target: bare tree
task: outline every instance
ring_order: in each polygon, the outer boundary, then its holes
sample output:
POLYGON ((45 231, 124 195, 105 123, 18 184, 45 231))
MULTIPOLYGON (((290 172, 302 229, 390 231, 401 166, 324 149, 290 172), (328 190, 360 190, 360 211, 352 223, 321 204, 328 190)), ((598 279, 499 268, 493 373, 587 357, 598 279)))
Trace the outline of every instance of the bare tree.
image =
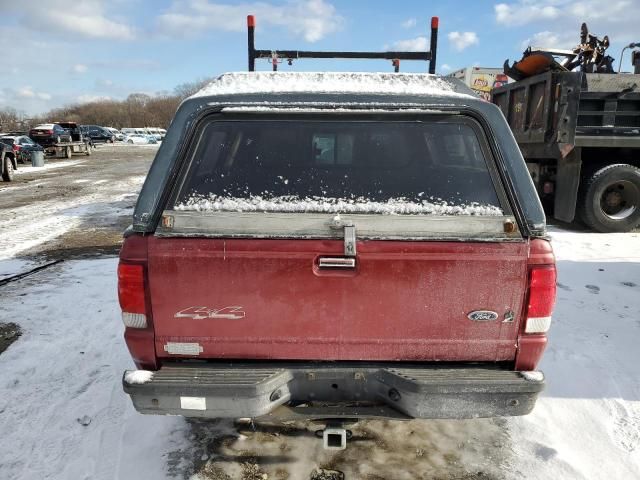
POLYGON ((214 80, 215 77, 205 78, 199 79, 193 82, 187 82, 179 85, 174 88, 174 94, 182 99, 186 98, 194 94, 200 90, 209 83, 214 80))
POLYGON ((189 82, 176 86, 173 93, 165 92, 153 96, 143 93, 132 93, 124 100, 98 100, 91 102, 79 104, 70 104, 27 119, 25 115, 11 108, 0 109, 0 131, 25 130, 42 123, 61 121, 72 121, 80 124, 99 125, 117 128, 132 127, 160 127, 167 128, 182 100, 198 91, 213 79, 203 78, 193 82, 189 82))

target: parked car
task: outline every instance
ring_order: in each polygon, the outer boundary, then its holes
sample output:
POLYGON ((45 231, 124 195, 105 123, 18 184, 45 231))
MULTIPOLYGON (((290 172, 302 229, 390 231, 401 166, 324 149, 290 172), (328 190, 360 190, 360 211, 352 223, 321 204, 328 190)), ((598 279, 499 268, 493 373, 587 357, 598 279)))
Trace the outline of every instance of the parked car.
POLYGON ((116 129, 111 127, 104 127, 110 132, 111 132, 114 137, 115 141, 123 141, 125 137, 125 135, 123 133, 116 129))
POLYGON ((149 143, 151 144, 155 144, 159 143, 159 137, 153 134, 147 134, 145 135, 147 138, 149 143))
POLYGON ((144 134, 140 134, 132 133, 133 134, 129 134, 125 137, 124 142, 130 144, 149 144, 150 142, 148 136, 144 134))
POLYGON ((36 151, 42 151, 45 149, 40 145, 38 144, 25 135, 19 136, 4 136, 0 137, 0 142, 1 142, 11 147, 15 155, 17 160, 23 163, 31 163, 31 152, 36 151))
POLYGON ((56 123, 52 123, 48 124, 42 124, 32 128, 29 132, 29 137, 35 142, 43 146, 63 143, 72 141, 72 136, 70 132, 66 130, 60 125, 56 123))
POLYGON ((101 143, 112 143, 115 141, 115 137, 113 133, 105 128, 100 126, 94 125, 83 125, 84 129, 85 135, 89 136, 94 144, 101 143))
POLYGON ((125 372, 122 384, 140 413, 222 418, 321 419, 331 423, 362 417, 399 418, 471 418, 529 414, 545 381, 537 366, 546 344, 556 292, 556 267, 545 224, 545 216, 520 151, 498 107, 480 99, 457 79, 415 74, 278 73, 252 72, 227 75, 181 104, 171 125, 171 140, 157 154, 144 183, 120 255, 118 286, 127 346, 138 369, 125 372))
POLYGON ((166 133, 166 131, 161 131, 164 129, 154 128, 147 128, 147 133, 154 136, 154 137, 157 141, 161 141, 164 137, 166 133))

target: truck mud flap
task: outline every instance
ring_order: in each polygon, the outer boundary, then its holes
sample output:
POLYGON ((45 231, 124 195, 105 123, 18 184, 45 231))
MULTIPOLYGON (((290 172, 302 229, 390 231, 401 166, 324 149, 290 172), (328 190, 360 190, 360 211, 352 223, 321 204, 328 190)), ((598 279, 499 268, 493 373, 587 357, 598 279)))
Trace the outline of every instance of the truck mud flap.
POLYGON ((403 368, 387 365, 328 365, 290 364, 263 366, 252 364, 206 364, 195 366, 169 365, 156 372, 137 371, 125 372, 123 386, 139 412, 149 414, 171 414, 196 417, 225 418, 270 418, 274 420, 343 418, 467 418, 523 415, 530 412, 545 382, 540 372, 521 372, 489 367, 452 368, 411 366, 403 368))

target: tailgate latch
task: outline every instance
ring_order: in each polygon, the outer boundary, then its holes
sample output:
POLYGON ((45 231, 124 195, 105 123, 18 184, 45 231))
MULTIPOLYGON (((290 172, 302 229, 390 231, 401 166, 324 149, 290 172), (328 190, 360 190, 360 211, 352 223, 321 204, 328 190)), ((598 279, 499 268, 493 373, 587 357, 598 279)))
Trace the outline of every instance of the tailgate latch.
POLYGON ((355 257, 356 255, 356 229, 354 225, 349 225, 344 227, 344 256, 355 257))
POLYGON ((333 219, 330 226, 334 229, 343 229, 344 233, 344 256, 349 257, 355 257, 357 253, 356 246, 356 228, 352 221, 348 220, 343 220, 340 215, 336 215, 333 219))

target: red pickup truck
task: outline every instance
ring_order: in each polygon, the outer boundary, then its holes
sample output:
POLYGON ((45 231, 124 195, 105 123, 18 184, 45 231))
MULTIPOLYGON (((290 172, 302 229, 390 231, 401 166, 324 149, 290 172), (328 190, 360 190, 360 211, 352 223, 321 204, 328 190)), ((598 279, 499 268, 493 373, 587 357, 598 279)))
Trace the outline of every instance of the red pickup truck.
POLYGON ((545 231, 545 217, 519 149, 498 107, 476 98, 460 81, 419 74, 271 73, 226 74, 181 105, 148 174, 135 209, 133 225, 126 233, 118 270, 119 292, 127 345, 139 370, 126 371, 122 382, 139 413, 207 417, 339 420, 365 418, 459 418, 522 415, 531 411, 545 380, 536 368, 546 344, 556 289, 555 259, 545 231))

